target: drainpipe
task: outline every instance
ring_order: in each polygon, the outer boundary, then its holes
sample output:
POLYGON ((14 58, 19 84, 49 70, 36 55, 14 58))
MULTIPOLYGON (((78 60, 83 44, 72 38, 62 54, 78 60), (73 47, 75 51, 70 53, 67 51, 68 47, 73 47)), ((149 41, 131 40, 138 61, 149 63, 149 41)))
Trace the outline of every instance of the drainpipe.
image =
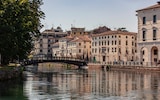
POLYGON ((1 53, 0 55, 0 66, 1 64, 1 53))

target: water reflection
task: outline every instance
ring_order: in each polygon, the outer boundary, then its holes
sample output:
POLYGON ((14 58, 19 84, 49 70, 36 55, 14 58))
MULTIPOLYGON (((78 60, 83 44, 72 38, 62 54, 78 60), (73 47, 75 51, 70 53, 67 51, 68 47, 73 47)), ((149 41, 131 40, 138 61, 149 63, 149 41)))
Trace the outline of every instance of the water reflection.
POLYGON ((28 98, 27 97, 23 95, 23 90, 24 92, 23 87, 23 81, 20 80, 22 79, 12 79, 12 80, 0 82, 0 100, 28 100, 28 98))
POLYGON ((30 100, 105 100, 156 100, 160 100, 160 77, 159 79, 160 73, 150 73, 119 71, 112 71, 92 70, 62 70, 62 71, 51 73, 39 73, 35 74, 27 72, 26 74, 27 76, 26 80, 24 84, 24 90, 25 94, 29 99, 30 100))

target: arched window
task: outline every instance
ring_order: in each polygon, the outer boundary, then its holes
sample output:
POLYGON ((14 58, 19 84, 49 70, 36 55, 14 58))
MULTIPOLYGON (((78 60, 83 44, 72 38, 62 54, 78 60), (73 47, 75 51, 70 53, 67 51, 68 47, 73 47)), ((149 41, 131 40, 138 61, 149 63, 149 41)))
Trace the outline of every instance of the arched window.
POLYGON ((153 40, 156 40, 157 36, 157 28, 155 27, 153 27, 153 40))

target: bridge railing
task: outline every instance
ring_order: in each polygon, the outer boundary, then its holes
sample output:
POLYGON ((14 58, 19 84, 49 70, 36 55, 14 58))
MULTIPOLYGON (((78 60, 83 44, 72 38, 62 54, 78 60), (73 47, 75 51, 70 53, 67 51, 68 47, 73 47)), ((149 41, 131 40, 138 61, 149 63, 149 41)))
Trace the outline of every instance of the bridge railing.
POLYGON ((86 63, 86 60, 77 58, 69 57, 35 57, 31 60, 65 60, 78 61, 83 61, 84 62, 85 61, 86 63))
POLYGON ((40 63, 47 62, 61 62, 74 64, 80 66, 78 65, 82 66, 80 65, 86 65, 88 62, 83 59, 74 58, 68 57, 50 57, 46 58, 42 57, 44 58, 37 58, 39 57, 28 60, 25 60, 23 63, 23 65, 28 65, 40 63))

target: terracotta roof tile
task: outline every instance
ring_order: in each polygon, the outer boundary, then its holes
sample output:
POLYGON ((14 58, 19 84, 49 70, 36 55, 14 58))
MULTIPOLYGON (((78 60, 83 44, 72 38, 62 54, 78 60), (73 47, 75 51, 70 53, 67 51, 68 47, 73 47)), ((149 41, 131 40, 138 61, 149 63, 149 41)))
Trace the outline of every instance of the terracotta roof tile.
POLYGON ((146 10, 157 8, 160 8, 160 4, 158 3, 156 4, 142 9, 137 10, 136 12, 146 10))
POLYGON ((93 34, 92 37, 102 36, 107 35, 111 35, 120 34, 123 35, 121 34, 126 35, 136 35, 138 33, 133 32, 129 32, 117 31, 106 31, 108 32, 104 32, 99 34, 93 34))

